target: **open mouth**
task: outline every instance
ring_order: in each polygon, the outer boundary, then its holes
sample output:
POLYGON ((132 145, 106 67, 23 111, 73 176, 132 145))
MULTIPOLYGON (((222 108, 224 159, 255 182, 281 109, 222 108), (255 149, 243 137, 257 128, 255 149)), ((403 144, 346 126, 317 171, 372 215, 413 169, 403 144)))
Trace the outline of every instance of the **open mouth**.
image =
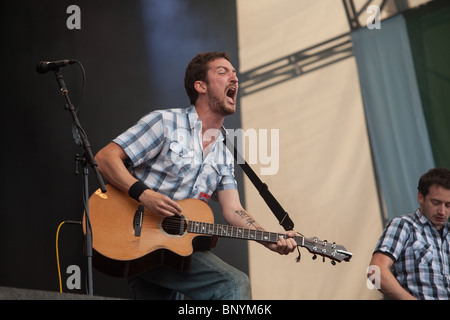
POLYGON ((228 97, 228 101, 232 104, 235 104, 236 102, 237 88, 235 87, 231 87, 226 90, 226 96, 228 97))

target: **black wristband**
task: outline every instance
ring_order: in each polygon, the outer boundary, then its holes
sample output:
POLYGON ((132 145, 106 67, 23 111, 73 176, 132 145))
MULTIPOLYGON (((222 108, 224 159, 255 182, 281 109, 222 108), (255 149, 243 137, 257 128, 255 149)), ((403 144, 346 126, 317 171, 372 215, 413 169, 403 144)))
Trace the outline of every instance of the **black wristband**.
POLYGON ((141 181, 139 180, 133 184, 130 188, 128 192, 129 196, 137 201, 139 201, 139 198, 144 191, 150 188, 141 181))

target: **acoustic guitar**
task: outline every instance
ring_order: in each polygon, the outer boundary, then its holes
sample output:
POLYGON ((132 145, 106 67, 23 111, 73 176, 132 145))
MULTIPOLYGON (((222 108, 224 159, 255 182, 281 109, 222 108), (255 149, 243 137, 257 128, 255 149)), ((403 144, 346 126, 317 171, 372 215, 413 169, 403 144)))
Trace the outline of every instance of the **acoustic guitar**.
MULTIPOLYGON (((194 250, 208 250, 210 237, 214 236, 276 243, 280 237, 286 237, 286 234, 263 231, 213 223, 213 214, 210 208, 205 202, 195 199, 187 199, 176 202, 181 206, 183 213, 181 217, 168 217, 150 212, 139 203, 112 185, 107 185, 107 193, 102 193, 99 189, 91 196, 89 202, 91 227, 93 238, 93 247, 94 251, 93 264, 96 269, 108 275, 119 277, 130 277, 141 273, 154 267, 164 265, 183 272, 190 267, 190 256, 194 250)), ((334 262, 349 261, 352 256, 343 246, 313 238, 307 238, 295 235, 294 239, 298 246, 307 248, 312 254, 329 258, 334 262)))

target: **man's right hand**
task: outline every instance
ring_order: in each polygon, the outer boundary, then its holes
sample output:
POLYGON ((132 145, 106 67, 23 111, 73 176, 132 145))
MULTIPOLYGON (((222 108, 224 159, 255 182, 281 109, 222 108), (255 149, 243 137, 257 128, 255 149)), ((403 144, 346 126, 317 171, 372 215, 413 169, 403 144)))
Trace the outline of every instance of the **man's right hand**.
POLYGON ((178 204, 178 203, 168 197, 150 189, 148 189, 143 192, 139 198, 139 200, 150 212, 170 217, 171 216, 181 216, 182 212, 182 208, 178 204))
MULTIPOLYGON (((128 159, 128 156, 122 148, 118 144, 111 142, 98 152, 95 158, 98 164, 98 168, 100 172, 107 181, 124 192, 128 192, 130 187, 136 182, 136 178, 132 176, 125 166, 124 161, 128 159)), ((165 216, 180 216, 182 209, 177 203, 168 197, 150 189, 147 189, 140 195, 139 200, 151 213, 158 213, 165 216)))

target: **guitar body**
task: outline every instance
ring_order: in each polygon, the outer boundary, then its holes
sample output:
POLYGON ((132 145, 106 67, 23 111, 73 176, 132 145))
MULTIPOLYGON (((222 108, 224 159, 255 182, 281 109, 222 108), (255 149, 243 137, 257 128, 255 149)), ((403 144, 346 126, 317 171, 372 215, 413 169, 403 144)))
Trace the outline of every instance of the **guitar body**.
MULTIPOLYGON (((264 230, 249 229, 235 226, 214 224, 212 211, 208 205, 201 200, 193 199, 185 199, 178 202, 182 209, 182 217, 167 217, 150 212, 139 203, 112 185, 108 185, 105 195, 99 189, 92 195, 89 201, 91 229, 93 236, 93 264, 96 269, 108 275, 120 277, 128 277, 137 275, 154 267, 163 265, 179 271, 186 271, 190 266, 190 257, 194 250, 209 250, 212 236, 276 243, 281 237, 286 238, 286 234, 269 232, 264 230)), ((333 242, 322 241, 317 238, 308 238, 298 235, 293 238, 297 245, 305 248, 316 257, 320 255, 331 259, 332 263, 351 260, 352 254, 346 248, 333 242)), ((85 216, 82 223, 85 228, 85 216)))
MULTIPOLYGON (((194 245, 198 240, 212 237, 186 232, 186 225, 192 219, 213 223, 213 213, 207 204, 199 200, 193 199, 187 199, 179 201, 184 219, 169 218, 150 212, 126 194, 109 184, 104 195, 99 189, 92 195, 89 201, 91 228, 93 236, 93 247, 94 251, 93 264, 96 269, 111 276, 128 277, 136 275, 157 266, 164 265, 183 272, 190 267, 190 256, 194 250, 194 245)), ((202 250, 207 249, 204 244, 202 250)))

